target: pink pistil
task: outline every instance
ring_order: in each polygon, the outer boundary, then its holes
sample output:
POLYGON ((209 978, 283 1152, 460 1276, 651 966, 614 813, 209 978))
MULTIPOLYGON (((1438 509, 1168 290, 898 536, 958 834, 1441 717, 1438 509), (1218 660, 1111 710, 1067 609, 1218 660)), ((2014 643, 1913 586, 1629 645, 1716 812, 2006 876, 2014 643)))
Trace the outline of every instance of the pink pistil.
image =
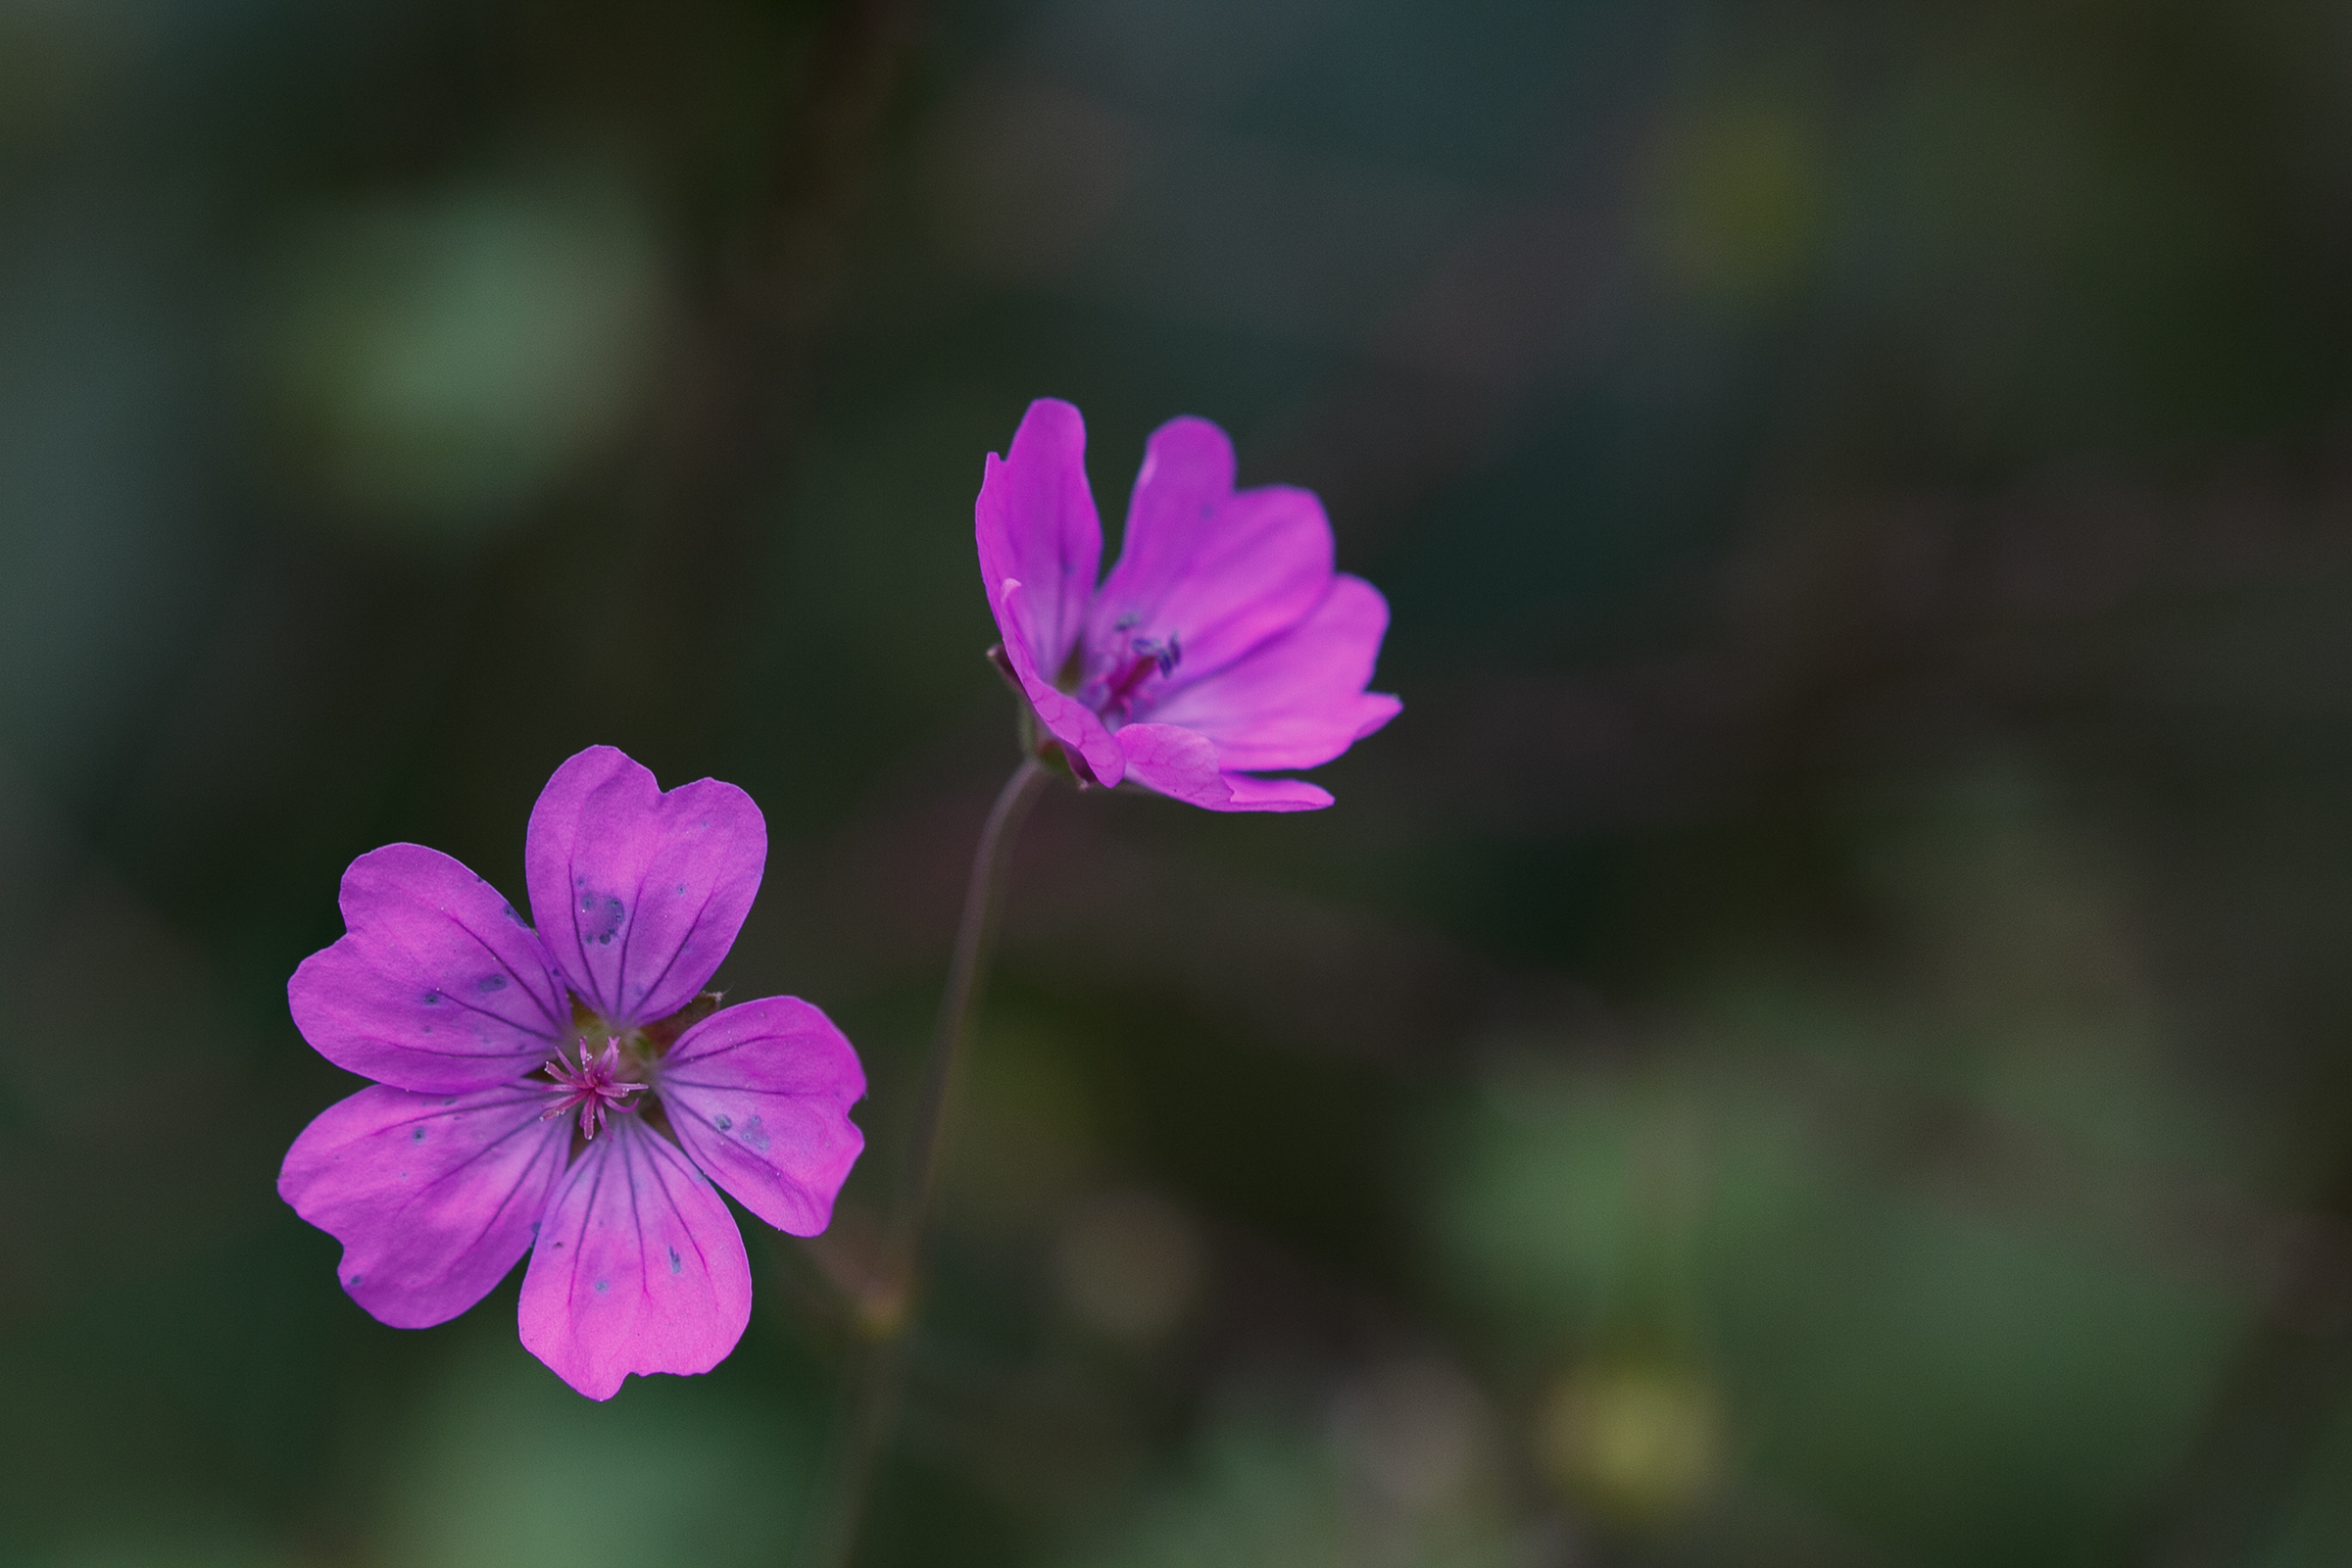
POLYGON ((1138 691, 1148 676, 1155 672, 1163 678, 1171 674, 1183 656, 1177 633, 1171 631, 1165 639, 1129 638, 1127 662, 1108 678, 1103 696, 1096 711, 1108 718, 1114 710, 1121 720, 1129 718, 1138 691))
POLYGON ((539 1118, 545 1121, 578 1106, 581 1132, 589 1141, 594 1139, 606 1116, 632 1108, 622 1102, 626 1096, 647 1087, 641 1083, 616 1081, 620 1058, 617 1038, 611 1038, 605 1051, 592 1060, 585 1039, 581 1039, 579 1067, 572 1069, 560 1053, 546 1063, 544 1070, 556 1081, 541 1087, 563 1098, 539 1118))

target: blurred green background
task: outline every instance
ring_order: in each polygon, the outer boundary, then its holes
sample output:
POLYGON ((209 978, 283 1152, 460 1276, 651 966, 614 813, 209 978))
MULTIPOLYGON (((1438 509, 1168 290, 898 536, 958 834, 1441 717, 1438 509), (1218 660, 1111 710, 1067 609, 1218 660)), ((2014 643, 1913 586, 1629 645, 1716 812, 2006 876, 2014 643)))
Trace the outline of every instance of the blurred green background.
POLYGON ((836 1242, 854 1247, 883 1207, 974 830, 1014 753, 969 541, 980 464, 1043 393, 1085 409, 1096 490, 1115 524, 1148 430, 1179 412, 1226 424, 1249 481, 1309 484, 1396 613, 1379 679, 1405 714, 1322 775, 1341 804, 1309 817, 1211 817, 1152 798, 1054 795, 1022 839, 1002 963, 956 1118, 931 1299, 862 1562, 1103 1568, 2342 1564, 2352 1547, 2352 5, 2250 1, 996 0, 792 5, 776 0, 0 0, 0 1562, 71 1568, 793 1564, 811 1526, 848 1336, 814 1253, 755 1231, 756 1316, 718 1371, 581 1401, 515 1344, 513 1281, 452 1326, 403 1334, 368 1319, 271 1184, 294 1133, 352 1085, 292 1030, 284 979, 336 934, 341 868, 389 840, 436 845, 518 896, 524 818, 554 764, 591 742, 751 790, 773 835, 765 889, 720 983, 815 1000, 858 1042, 875 1085, 836 1242))

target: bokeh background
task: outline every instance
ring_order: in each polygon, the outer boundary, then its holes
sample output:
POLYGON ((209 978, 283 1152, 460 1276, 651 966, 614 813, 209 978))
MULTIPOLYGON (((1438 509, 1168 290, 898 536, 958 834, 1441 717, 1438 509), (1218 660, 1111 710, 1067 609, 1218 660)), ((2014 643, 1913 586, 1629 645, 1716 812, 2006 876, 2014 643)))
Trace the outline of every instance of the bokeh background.
POLYGON ((958 1106, 930 1301, 861 1562, 1102 1568, 2341 1564, 2352 1550, 2352 9, 2331 0, 0 0, 0 1561, 66 1568, 791 1565, 811 1532, 850 1333, 830 1280, 884 1210, 972 835, 1014 752, 969 539, 980 464, 1042 393, 1086 410, 1096 491, 1115 523, 1147 431, 1179 412, 1226 424, 1249 481, 1309 484, 1395 612, 1380 676, 1405 713, 1323 775, 1341 804, 1317 816, 1219 818, 1134 795, 1050 797, 1021 841, 1001 966, 958 1106), (720 1370, 581 1401, 516 1346, 513 1281, 452 1326, 402 1334, 368 1320, 271 1184, 287 1142, 353 1083, 308 1051, 284 1012, 286 975, 338 933, 337 876, 379 843, 431 843, 519 894, 523 821, 552 766, 591 742, 751 790, 774 841, 762 897, 720 982, 818 1001, 859 1043, 875 1084, 832 1252, 755 1233, 756 1317, 720 1370))

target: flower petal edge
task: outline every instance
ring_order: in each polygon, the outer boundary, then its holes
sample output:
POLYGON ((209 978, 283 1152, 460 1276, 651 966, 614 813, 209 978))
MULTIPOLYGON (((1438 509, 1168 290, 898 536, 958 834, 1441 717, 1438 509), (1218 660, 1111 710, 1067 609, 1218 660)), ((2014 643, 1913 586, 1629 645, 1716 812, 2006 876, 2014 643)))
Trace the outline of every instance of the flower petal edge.
POLYGON ((708 777, 662 792, 652 772, 615 748, 595 745, 561 763, 533 807, 524 844, 530 902, 549 954, 573 991, 616 1025, 653 1021, 674 1012, 702 991, 727 954, 756 897, 764 869, 766 831, 760 809, 742 789, 708 777))
POLYGON ((548 1097, 521 1082, 471 1093, 440 1096, 373 1085, 326 1108, 298 1136, 282 1162, 277 1191, 301 1217, 345 1244, 337 1274, 348 1294, 372 1316, 395 1328, 421 1328, 447 1321, 470 1307, 499 1283, 529 1249, 569 1146, 568 1122, 543 1119, 548 1097))
POLYGON ((578 1393, 599 1401, 611 1398, 628 1375, 706 1373, 731 1352, 748 1324, 751 1298, 749 1263, 739 1228, 716 1191, 679 1149, 632 1114, 616 1117, 570 1166, 551 1197, 517 1301, 518 1332, 523 1345, 578 1393))
POLYGON ((839 1191, 864 1145, 863 1134, 848 1114, 866 1090, 865 1076, 852 1044, 820 1009, 800 999, 774 996, 725 1008, 688 1029, 660 1064, 660 1093, 681 1146, 710 1179, 767 1224, 796 1236, 812 1236, 826 1229, 839 1191))
POLYGON ((566 1034, 569 1008, 561 980, 540 939, 496 890, 453 858, 427 847, 403 843, 383 847, 355 858, 342 879, 339 901, 347 928, 345 936, 305 959, 287 985, 289 1011, 307 1042, 339 1066, 395 1087, 422 1092, 462 1092, 505 1082, 536 1066, 566 1034))

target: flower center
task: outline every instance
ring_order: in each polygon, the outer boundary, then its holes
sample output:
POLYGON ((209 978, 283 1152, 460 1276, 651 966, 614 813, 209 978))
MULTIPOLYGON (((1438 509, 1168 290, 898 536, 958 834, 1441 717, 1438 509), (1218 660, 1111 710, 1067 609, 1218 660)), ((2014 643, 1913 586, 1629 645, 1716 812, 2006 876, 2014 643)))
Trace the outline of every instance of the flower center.
POLYGON ((1138 709, 1148 705, 1147 685, 1155 674, 1162 680, 1171 675, 1182 660, 1180 633, 1172 628, 1163 639, 1133 634, 1140 617, 1132 613, 1121 615, 1112 627, 1116 640, 1107 648, 1099 650, 1094 662, 1102 670, 1079 691, 1080 700, 1105 719, 1123 723, 1136 718, 1138 709))
POLYGON ((648 1087, 642 1083, 621 1080, 620 1041, 614 1036, 602 1054, 592 1059, 585 1037, 579 1041, 579 1063, 575 1069, 560 1053, 545 1064, 544 1070, 554 1082, 541 1086, 558 1100, 539 1119, 548 1120, 578 1107, 581 1134, 592 1141, 607 1116, 636 1108, 625 1103, 627 1097, 648 1087))

